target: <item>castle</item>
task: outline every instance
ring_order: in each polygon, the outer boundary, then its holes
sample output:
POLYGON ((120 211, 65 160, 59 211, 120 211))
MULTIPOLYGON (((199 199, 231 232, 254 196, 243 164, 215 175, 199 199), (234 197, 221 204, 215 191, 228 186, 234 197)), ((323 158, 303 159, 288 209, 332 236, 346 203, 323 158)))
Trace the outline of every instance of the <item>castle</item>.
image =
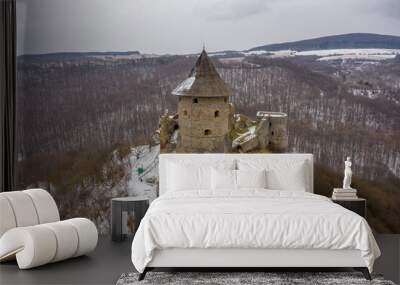
POLYGON ((188 77, 172 91, 172 95, 178 97, 178 111, 176 115, 164 114, 160 119, 160 124, 158 132, 161 152, 196 153, 263 152, 285 152, 288 146, 287 125, 287 117, 286 113, 258 111, 255 121, 243 115, 234 113, 234 105, 229 101, 233 93, 231 89, 221 78, 211 60, 204 49, 203 50, 188 77))
POLYGON ((229 102, 229 98, 232 94, 230 87, 221 79, 214 66, 211 62, 205 50, 203 50, 190 73, 188 78, 176 87, 172 92, 173 95, 178 96, 178 121, 180 138, 177 143, 176 152, 231 152, 232 141, 229 135, 232 128, 233 105, 229 102))

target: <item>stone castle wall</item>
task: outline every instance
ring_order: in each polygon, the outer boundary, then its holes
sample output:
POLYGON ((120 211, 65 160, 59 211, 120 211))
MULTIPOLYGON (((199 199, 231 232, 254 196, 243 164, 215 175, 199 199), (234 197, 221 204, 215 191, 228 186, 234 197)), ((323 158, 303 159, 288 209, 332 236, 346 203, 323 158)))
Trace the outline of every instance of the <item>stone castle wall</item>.
POLYGON ((231 146, 231 142, 227 135, 222 137, 206 138, 181 137, 178 142, 176 150, 177 153, 225 153, 230 152, 231 146))
POLYGON ((271 151, 276 152, 283 152, 287 150, 288 146, 288 142, 287 123, 288 118, 286 113, 274 112, 269 112, 259 111, 257 114, 257 120, 266 120, 268 127, 268 147, 271 151))
POLYGON ((230 140, 228 135, 230 131, 232 124, 231 120, 232 106, 229 102, 227 97, 192 97, 186 96, 179 98, 178 106, 179 130, 180 138, 178 139, 177 152, 222 152, 229 151, 230 140))

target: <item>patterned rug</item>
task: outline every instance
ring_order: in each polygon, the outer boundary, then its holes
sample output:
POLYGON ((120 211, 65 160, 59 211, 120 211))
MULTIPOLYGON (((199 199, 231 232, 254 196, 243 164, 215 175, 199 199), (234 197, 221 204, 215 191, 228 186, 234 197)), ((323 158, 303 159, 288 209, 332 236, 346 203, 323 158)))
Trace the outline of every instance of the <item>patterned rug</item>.
POLYGON ((396 285, 392 281, 384 280, 382 276, 378 275, 372 275, 373 281, 366 280, 360 272, 320 272, 316 273, 308 272, 148 272, 144 280, 138 282, 138 273, 134 273, 122 274, 115 285, 134 285, 138 284, 143 285, 150 284, 165 285, 163 284, 181 285, 192 284, 235 285, 257 284, 278 285, 296 285, 300 284, 333 285, 356 285, 360 284, 377 285, 396 285))

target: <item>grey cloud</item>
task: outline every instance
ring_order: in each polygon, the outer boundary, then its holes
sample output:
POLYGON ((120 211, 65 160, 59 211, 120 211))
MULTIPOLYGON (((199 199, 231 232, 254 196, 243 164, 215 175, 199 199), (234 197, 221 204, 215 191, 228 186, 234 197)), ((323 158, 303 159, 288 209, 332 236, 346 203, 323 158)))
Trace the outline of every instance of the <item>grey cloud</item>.
POLYGON ((204 42, 210 51, 233 49, 241 50, 265 44, 298 40, 315 37, 356 32, 364 32, 400 35, 398 26, 400 0, 112 0, 17 0, 18 36, 18 54, 27 53, 41 53, 67 51, 117 51, 138 50, 144 53, 176 53, 180 54, 198 52, 204 42))
POLYGON ((383 0, 380 4, 385 15, 392 17, 398 20, 400 20, 400 0, 383 0))
POLYGON ((258 14, 263 13, 267 9, 267 5, 269 1, 263 0, 249 0, 245 1, 241 0, 204 0, 197 3, 194 8, 194 12, 198 14, 202 17, 209 20, 236 20, 246 18, 258 14))
POLYGON ((354 12, 356 8, 358 13, 363 13, 367 15, 374 16, 379 15, 385 17, 389 20, 400 20, 400 0, 353 0, 348 2, 353 3, 353 7, 354 12))

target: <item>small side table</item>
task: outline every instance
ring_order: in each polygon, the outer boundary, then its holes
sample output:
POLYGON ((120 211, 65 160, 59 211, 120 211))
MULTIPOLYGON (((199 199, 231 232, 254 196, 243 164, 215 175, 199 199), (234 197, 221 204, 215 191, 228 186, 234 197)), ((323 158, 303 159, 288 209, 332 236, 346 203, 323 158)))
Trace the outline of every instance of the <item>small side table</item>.
POLYGON ((149 200, 147 197, 139 196, 134 196, 130 197, 123 197, 115 198, 111 199, 111 223, 112 241, 122 241, 126 238, 128 234, 127 229, 128 219, 131 218, 133 219, 132 223, 133 223, 132 227, 134 228, 132 233, 135 234, 137 229, 149 206, 149 200))
POLYGON ((355 199, 349 199, 347 200, 343 199, 337 200, 339 199, 332 199, 333 202, 338 204, 345 208, 354 212, 358 214, 364 218, 366 218, 366 213, 367 213, 366 209, 367 203, 366 204, 366 199, 362 198, 357 198, 355 199))

